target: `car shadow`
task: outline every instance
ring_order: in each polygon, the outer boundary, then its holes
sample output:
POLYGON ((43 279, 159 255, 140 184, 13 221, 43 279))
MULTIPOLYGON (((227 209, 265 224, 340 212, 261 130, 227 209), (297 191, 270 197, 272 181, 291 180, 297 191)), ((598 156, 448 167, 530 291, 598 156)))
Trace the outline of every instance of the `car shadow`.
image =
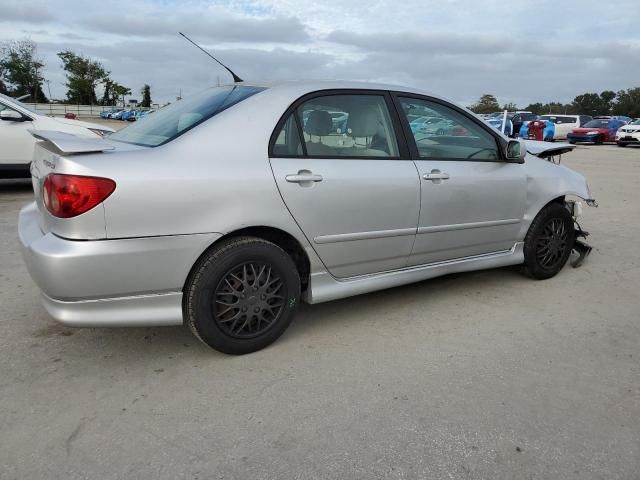
POLYGON ((18 193, 32 191, 33 189, 31 179, 0 179, 0 193, 18 193))
POLYGON ((319 330, 337 328, 345 322, 356 322, 367 323, 370 316, 374 316, 386 309, 418 304, 420 309, 428 309, 430 300, 443 299, 457 300, 460 295, 481 294, 483 290, 506 283, 515 283, 529 281, 522 275, 520 266, 515 266, 474 272, 456 273, 393 288, 315 305, 302 304, 296 318, 284 337, 289 341, 315 333, 319 330))
MULTIPOLYGON (((341 329, 347 321, 350 327, 360 324, 366 329, 370 319, 378 316, 381 311, 414 305, 421 311, 428 309, 430 300, 448 298, 454 301, 461 295, 481 295, 482 291, 498 285, 528 281, 519 272, 519 267, 506 267, 492 270, 453 274, 408 285, 315 305, 302 304, 292 324, 282 337, 269 347, 252 355, 269 356, 271 350, 281 348, 292 349, 317 334, 341 329)), ((136 362, 151 363, 158 358, 187 358, 191 361, 238 358, 219 353, 202 344, 185 326, 132 328, 69 328, 50 320, 46 325, 33 333, 34 341, 50 339, 59 344, 70 357, 81 358, 89 352, 93 355, 102 356, 106 359, 136 357, 136 362)))

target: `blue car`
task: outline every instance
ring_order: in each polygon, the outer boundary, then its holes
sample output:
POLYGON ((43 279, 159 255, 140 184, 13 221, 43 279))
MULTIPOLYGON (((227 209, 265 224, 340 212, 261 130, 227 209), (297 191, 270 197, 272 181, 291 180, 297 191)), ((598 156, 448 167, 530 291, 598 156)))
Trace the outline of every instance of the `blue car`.
POLYGON ((127 110, 123 111, 119 119, 125 121, 135 121, 136 110, 127 110))
MULTIPOLYGON (((497 130, 502 132, 502 124, 503 116, 495 116, 487 119, 486 122, 497 130)), ((513 132, 513 125, 509 117, 507 117, 506 126, 504 132, 504 134, 508 136, 512 136, 513 132)))
POLYGON ((106 110, 99 113, 100 117, 104 119, 108 119, 113 118, 113 115, 119 111, 121 110, 117 109, 112 109, 110 110, 106 110))
MULTIPOLYGON (((545 127, 543 131, 543 141, 551 142, 554 141, 555 129, 555 125, 552 121, 548 120, 540 120, 545 123, 545 127)), ((528 126, 529 122, 526 122, 521 126, 519 134, 519 138, 527 139, 529 130, 528 126)))

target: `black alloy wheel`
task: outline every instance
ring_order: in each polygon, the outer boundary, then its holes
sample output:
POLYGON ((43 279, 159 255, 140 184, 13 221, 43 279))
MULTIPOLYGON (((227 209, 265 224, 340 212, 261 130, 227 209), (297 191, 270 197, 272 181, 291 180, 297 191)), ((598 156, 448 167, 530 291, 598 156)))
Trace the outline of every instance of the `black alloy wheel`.
POLYGON ((284 284, 280 275, 273 267, 263 262, 254 261, 238 265, 229 270, 219 283, 214 294, 214 309, 213 316, 220 329, 230 336, 236 338, 253 338, 267 331, 275 323, 282 312, 286 295, 284 284))

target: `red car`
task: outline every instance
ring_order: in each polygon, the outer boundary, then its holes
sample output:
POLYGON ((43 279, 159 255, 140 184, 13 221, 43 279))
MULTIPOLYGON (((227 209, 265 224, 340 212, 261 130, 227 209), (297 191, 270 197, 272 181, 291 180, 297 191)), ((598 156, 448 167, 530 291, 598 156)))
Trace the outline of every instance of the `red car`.
POLYGON ((577 128, 567 135, 567 139, 569 143, 573 144, 577 142, 585 142, 597 144, 600 144, 604 142, 615 142, 615 136, 618 129, 625 124, 625 122, 617 119, 593 119, 585 124, 583 127, 577 128))

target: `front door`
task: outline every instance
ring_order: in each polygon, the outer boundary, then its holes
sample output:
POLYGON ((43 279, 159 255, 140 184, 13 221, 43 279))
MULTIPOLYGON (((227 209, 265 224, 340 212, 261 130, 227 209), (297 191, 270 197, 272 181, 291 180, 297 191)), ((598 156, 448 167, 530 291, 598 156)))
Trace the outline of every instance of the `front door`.
POLYGON ((496 136, 489 127, 485 127, 465 112, 443 102, 422 98, 398 97, 398 108, 405 122, 406 128, 410 130, 408 118, 416 113, 444 118, 450 125, 446 132, 438 134, 425 134, 418 131, 409 131, 408 135, 414 139, 413 147, 415 160, 421 180, 421 209, 415 245, 410 260, 410 265, 421 265, 507 250, 512 248, 517 239, 525 209, 527 185, 523 165, 504 162, 496 136))
POLYGON ((408 157, 405 146, 397 140, 398 126, 390 114, 390 97, 381 91, 357 94, 332 91, 304 97, 294 105, 293 110, 281 126, 270 149, 270 159, 276 182, 287 207, 330 273, 337 277, 349 277, 406 267, 414 241, 420 206, 420 184, 415 165, 408 157))

